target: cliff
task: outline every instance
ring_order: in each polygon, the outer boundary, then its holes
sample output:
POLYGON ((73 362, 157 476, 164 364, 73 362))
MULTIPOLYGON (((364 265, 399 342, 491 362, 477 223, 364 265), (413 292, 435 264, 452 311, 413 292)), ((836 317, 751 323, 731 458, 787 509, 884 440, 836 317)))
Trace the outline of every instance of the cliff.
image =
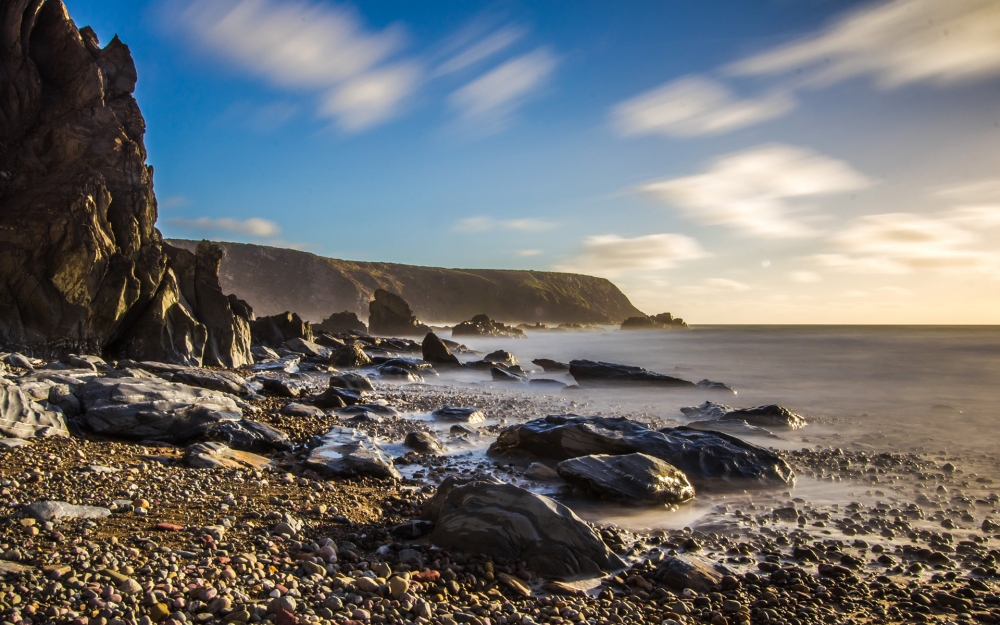
MULTIPOLYGON (((387 263, 337 260, 299 251, 248 244, 218 243, 224 253, 219 277, 223 290, 247 301, 258 316, 293 311, 312 322, 319 322, 333 313, 345 310, 355 312, 363 320, 367 319, 369 303, 379 288, 398 294, 409 303, 418 319, 428 323, 452 323, 467 320, 482 312, 494 319, 510 323, 526 322, 559 323, 620 323, 628 317, 642 315, 616 286, 606 279, 576 274, 534 271, 436 268, 387 263)), ((194 250, 195 241, 169 240, 170 245, 194 250)))

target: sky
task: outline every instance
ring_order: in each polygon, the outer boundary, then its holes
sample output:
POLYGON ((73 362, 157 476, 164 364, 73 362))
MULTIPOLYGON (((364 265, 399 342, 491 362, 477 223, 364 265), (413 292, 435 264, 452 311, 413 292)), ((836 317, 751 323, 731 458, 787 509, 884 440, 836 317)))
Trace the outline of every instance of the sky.
POLYGON ((318 0, 63 0, 78 26, 91 25, 105 44, 116 34, 130 47, 140 77, 135 94, 147 123, 146 143, 159 205, 159 228, 168 237, 239 241, 301 249, 328 257, 436 266, 570 271, 608 277, 645 313, 671 312, 693 323, 886 324, 998 324, 1000 312, 1000 3, 993 0, 895 0, 880 2, 805 0, 713 1, 379 2, 348 3, 318 0))

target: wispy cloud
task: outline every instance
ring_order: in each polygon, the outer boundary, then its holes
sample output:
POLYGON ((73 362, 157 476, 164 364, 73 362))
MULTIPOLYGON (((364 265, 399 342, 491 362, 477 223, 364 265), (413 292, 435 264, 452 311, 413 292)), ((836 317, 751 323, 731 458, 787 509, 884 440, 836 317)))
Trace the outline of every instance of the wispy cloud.
POLYGON ((689 76, 671 82, 616 105, 611 112, 617 128, 626 135, 662 134, 682 137, 719 134, 782 116, 796 107, 797 103, 791 93, 777 92, 755 99, 739 99, 720 82, 699 76, 689 76))
POLYGON ((747 58, 731 65, 728 70, 737 75, 775 75, 796 72, 800 83, 820 87, 858 76, 871 76, 879 87, 890 89, 917 82, 945 85, 983 79, 1000 74, 1000 4, 992 0, 895 0, 851 12, 835 21, 819 33, 747 58))
POLYGON ((202 0, 188 5, 179 15, 183 28, 200 43, 246 70, 280 87, 317 91, 323 94, 320 112, 333 118, 346 131, 357 131, 386 120, 398 111, 401 102, 416 87, 416 66, 411 63, 379 69, 381 65, 402 48, 404 37, 401 28, 391 27, 376 33, 366 29, 357 15, 345 8, 306 2, 278 2, 274 0, 202 0))
POLYGON ((702 281, 702 284, 681 286, 676 289, 679 293, 693 295, 717 293, 732 293, 750 291, 752 287, 744 283, 729 279, 721 278, 710 278, 702 281))
POLYGON ((472 233, 494 230, 511 230, 525 232, 538 232, 554 228, 557 224, 549 221, 532 218, 526 218, 507 220, 498 220, 487 217, 478 216, 458 220, 452 229, 457 232, 472 233))
POLYGON ((485 132, 492 132, 501 128, 508 122, 511 114, 547 83, 557 64, 555 56, 546 48, 539 48, 532 52, 509 60, 455 91, 449 97, 450 104, 458 111, 465 122, 485 132))
POLYGON ((164 198, 158 202, 158 208, 167 209, 179 208, 187 206, 191 203, 190 199, 182 195, 178 195, 164 198))
POLYGON ((484 34, 481 27, 470 28, 463 32, 454 45, 457 50, 436 67, 433 76, 442 76, 458 72, 471 67, 505 50, 521 39, 525 33, 525 29, 515 26, 506 26, 489 33, 484 34))
POLYGON ((530 257, 540 255, 544 252, 542 250, 534 249, 523 249, 521 250, 517 250, 516 255, 523 257, 530 257))
POLYGON ((813 271, 800 270, 802 271, 795 271, 788 274, 793 281, 801 283, 814 283, 822 281, 822 276, 813 271))
POLYGON ((169 224, 181 228, 203 232, 222 232, 247 236, 255 238, 265 238, 277 236, 281 232, 281 228, 273 221, 254 217, 242 221, 230 218, 223 218, 215 219, 206 217, 192 219, 176 218, 168 220, 169 224))
POLYGON ((583 241, 580 254, 568 262, 559 265, 555 269, 563 271, 594 273, 600 275, 614 276, 626 271, 665 269, 672 268, 681 262, 703 258, 709 255, 695 239, 682 234, 665 233, 628 238, 613 234, 590 236, 583 241))
POLYGON ((717 158, 702 174, 660 181, 641 187, 641 191, 670 206, 678 208, 684 216, 699 223, 728 226, 748 235, 776 238, 788 238, 817 236, 818 232, 795 216, 808 208, 796 202, 803 199, 861 189, 872 184, 869 179, 845 162, 822 155, 810 149, 780 144, 769 144, 717 158))

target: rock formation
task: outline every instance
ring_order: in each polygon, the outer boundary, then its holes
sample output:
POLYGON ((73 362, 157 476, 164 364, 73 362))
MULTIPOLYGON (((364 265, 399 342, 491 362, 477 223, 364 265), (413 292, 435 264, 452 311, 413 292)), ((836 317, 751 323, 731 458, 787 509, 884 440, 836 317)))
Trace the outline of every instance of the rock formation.
POLYGON ((369 329, 372 334, 386 336, 423 336, 430 332, 430 328, 420 323, 413 313, 409 305, 402 297, 379 288, 374 294, 374 298, 369 305, 369 329))
POLYGON ((271 347, 281 347, 288 341, 299 338, 311 342, 314 338, 312 328, 310 323, 301 319, 297 313, 287 312, 284 313, 256 319, 250 324, 253 344, 271 347))
MULTIPOLYGON (((133 94, 138 75, 128 48, 116 37, 102 49, 92 28, 77 29, 60 0, 6 0, 0 7, 0 344, 25 347, 30 352, 95 352, 200 365, 207 345, 213 361, 226 362, 226 344, 235 344, 239 329, 223 330, 215 307, 207 308, 207 325, 192 308, 185 291, 205 292, 204 285, 189 284, 179 277, 156 227, 157 207, 143 140, 145 123, 133 94)), ((201 273, 210 281, 211 271, 201 273)))
POLYGON ((320 323, 313 326, 314 330, 318 332, 323 331, 333 334, 338 334, 353 331, 367 332, 368 328, 358 317, 356 313, 346 310, 342 312, 332 314, 320 323))
POLYGON ((627 318, 621 325, 621 330, 638 330, 661 329, 685 329, 689 327, 683 319, 673 317, 672 313, 666 312, 652 316, 635 316, 627 318))
POLYGON ((508 326, 493 320, 484 314, 478 314, 471 319, 455 326, 452 331, 452 337, 463 336, 500 337, 507 338, 524 338, 524 332, 520 329, 508 326))

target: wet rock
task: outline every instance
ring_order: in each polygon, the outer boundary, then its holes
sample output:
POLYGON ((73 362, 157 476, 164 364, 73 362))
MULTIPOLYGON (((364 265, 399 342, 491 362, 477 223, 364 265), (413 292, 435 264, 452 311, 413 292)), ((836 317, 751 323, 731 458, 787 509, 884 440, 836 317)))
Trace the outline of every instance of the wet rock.
POLYGON ((314 332, 323 331, 335 335, 345 333, 352 331, 358 331, 364 333, 368 333, 368 328, 358 317, 356 313, 346 310, 339 313, 334 313, 325 319, 320 323, 313 326, 314 332))
POLYGON ((640 367, 613 363, 584 360, 572 360, 570 364, 570 375, 582 386, 597 386, 605 384, 619 384, 623 383, 682 388, 696 388, 695 384, 689 381, 649 371, 640 367))
POLYGON ((529 465, 524 474, 527 478, 531 479, 548 481, 563 480, 557 471, 557 470, 545 464, 537 462, 534 462, 529 465))
POLYGON ((254 358, 259 361, 264 360, 277 360, 281 357, 278 353, 269 347, 261 345, 255 345, 251 348, 251 352, 254 358))
POLYGON ((265 424, 247 419, 222 421, 212 426, 205 432, 204 437, 209 440, 221 442, 234 449, 258 453, 268 453, 276 451, 290 451, 293 447, 292 442, 285 433, 265 424))
POLYGON ((198 387, 229 393, 240 396, 250 394, 250 389, 245 379, 234 372, 228 371, 212 370, 201 368, 188 368, 171 374, 171 381, 198 387))
POLYGON ((270 466, 270 459, 245 451, 235 450, 222 443, 211 441, 213 442, 197 443, 188 447, 185 454, 185 462, 192 468, 220 469, 246 468, 261 469, 270 466))
POLYGON ((42 436, 67 436, 68 432, 64 417, 60 412, 49 410, 31 398, 17 386, 0 377, 0 432, 3 436, 24 439, 42 436))
POLYGON ((428 333, 425 337, 422 343, 422 359, 432 364, 456 367, 461 366, 460 362, 445 343, 435 333, 428 333))
POLYGON ((297 313, 286 312, 281 314, 257 318, 251 324, 252 339, 254 344, 276 348, 282 346, 288 341, 297 338, 312 342, 313 336, 311 324, 301 319, 297 313))
POLYGON ((315 343, 323 347, 333 350, 339 349, 346 346, 346 342, 326 332, 315 331, 315 343))
POLYGON ((375 390, 371 382, 367 376, 357 373, 350 372, 332 376, 329 378, 329 386, 360 391, 374 392, 375 390))
POLYGON ((568 386, 561 382, 551 379, 537 378, 528 380, 529 387, 536 388, 541 390, 558 391, 566 388, 568 386))
POLYGON ((766 429, 750 425, 744 421, 694 421, 685 425, 689 428, 708 431, 720 431, 737 437, 741 437, 755 436, 769 438, 780 439, 780 437, 766 429))
POLYGON ((111 515, 111 511, 107 508, 90 506, 81 506, 59 501, 40 501, 28 505, 22 510, 25 514, 41 521, 47 521, 66 518, 73 519, 94 519, 105 518, 111 515))
POLYGON ((412 431, 407 433, 404 441, 404 445, 418 452, 436 455, 444 454, 445 450, 438 440, 428 433, 417 431, 412 431))
POLYGON ((558 474, 566 481, 604 498, 631 503, 652 504, 675 504, 694 498, 694 490, 685 475, 675 467, 659 459, 644 454, 636 453, 618 456, 600 455, 583 456, 562 461, 555 467, 558 474))
POLYGON ((683 427, 657 431, 625 418, 583 417, 572 415, 551 415, 506 428, 488 450, 490 455, 562 460, 596 454, 620 455, 642 453, 662 460, 680 469, 697 488, 711 490, 788 486, 794 482, 792 471, 785 462, 773 452, 722 433, 701 431, 683 427))
POLYGON ((408 369, 393 365, 384 364, 379 367, 378 372, 380 377, 399 382, 415 383, 424 381, 420 374, 418 374, 408 369))
POLYGON ((297 398, 308 392, 309 388, 306 384, 298 380, 282 377, 262 377, 257 378, 264 390, 278 397, 291 398, 297 398))
POLYGON ((360 344, 354 343, 337 350, 330 356, 330 362, 336 366, 341 367, 363 367, 368 366, 372 363, 371 359, 363 350, 360 344))
POLYGON ((524 338, 524 332, 517 328, 507 326, 497 321, 491 320, 487 314, 480 314, 474 316, 471 320, 463 322, 455 326, 452 330, 452 337, 465 336, 490 337, 515 338, 524 338))
POLYGON ((341 477, 369 476, 383 478, 402 479, 400 474, 393 465, 392 458, 381 449, 366 433, 350 428, 335 427, 321 438, 319 446, 314 449, 308 457, 307 464, 322 474, 341 477))
POLYGON ((527 382, 526 378, 499 367, 491 367, 490 371, 493 381, 503 383, 514 383, 523 384, 527 382))
POLYGON ((374 403, 364 403, 347 407, 336 412, 338 416, 350 416, 365 413, 370 413, 385 416, 397 416, 401 413, 391 406, 374 403))
POLYGON ((533 359, 532 363, 542 368, 546 372, 569 372, 569 364, 549 359, 533 359))
POLYGON ((298 353, 310 358, 319 359, 325 359, 331 354, 330 349, 317 344, 311 341, 306 340, 302 338, 294 338, 283 343, 285 348, 293 352, 298 353))
POLYGON ((696 384, 701 389, 711 391, 718 391, 731 394, 736 395, 737 391, 732 387, 721 382, 712 381, 707 379, 703 379, 696 384))
POLYGON ((432 416, 439 421, 461 423, 481 423, 485 420, 485 416, 480 410, 473 408, 450 406, 443 406, 433 411, 432 416))
POLYGON ((624 566, 624 562, 607 547, 597 533, 568 508, 557 502, 513 485, 484 480, 463 481, 455 477, 449 477, 439 487, 434 497, 424 504, 422 516, 436 524, 429 538, 432 543, 443 548, 470 553, 479 553, 512 561, 524 561, 530 569, 542 575, 563 578, 597 574, 624 566))
POLYGON ((313 398, 312 402, 315 406, 325 409, 331 409, 340 408, 349 405, 355 405, 365 402, 365 393, 361 391, 331 386, 324 390, 324 392, 313 398))
POLYGON ((408 303, 400 296, 382 289, 377 289, 374 293, 374 298, 369 305, 369 330, 371 334, 381 336, 425 336, 431 329, 420 323, 414 315, 408 303))
POLYGON ((692 407, 682 407, 680 411, 687 416, 697 420, 714 421, 743 421, 753 426, 768 428, 777 428, 798 429, 806 425, 805 418, 779 405, 770 404, 744 409, 733 408, 724 404, 707 401, 700 405, 692 407))
POLYGON ((281 408, 280 413, 287 416, 307 418, 316 418, 326 416, 326 413, 318 407, 294 402, 290 402, 281 408))
POLYGON ((181 443, 202 435, 214 425, 222 421, 241 419, 242 411, 230 396, 218 392, 165 381, 157 378, 121 378, 117 379, 95 378, 79 389, 78 394, 84 409, 81 419, 83 425, 98 434, 140 440, 154 440, 172 443, 181 443))
POLYGON ((669 556, 664 559, 657 568, 654 577, 663 583, 678 591, 689 589, 701 593, 708 593, 712 588, 721 586, 723 577, 734 574, 727 568, 699 556, 686 554, 675 556, 669 556))

